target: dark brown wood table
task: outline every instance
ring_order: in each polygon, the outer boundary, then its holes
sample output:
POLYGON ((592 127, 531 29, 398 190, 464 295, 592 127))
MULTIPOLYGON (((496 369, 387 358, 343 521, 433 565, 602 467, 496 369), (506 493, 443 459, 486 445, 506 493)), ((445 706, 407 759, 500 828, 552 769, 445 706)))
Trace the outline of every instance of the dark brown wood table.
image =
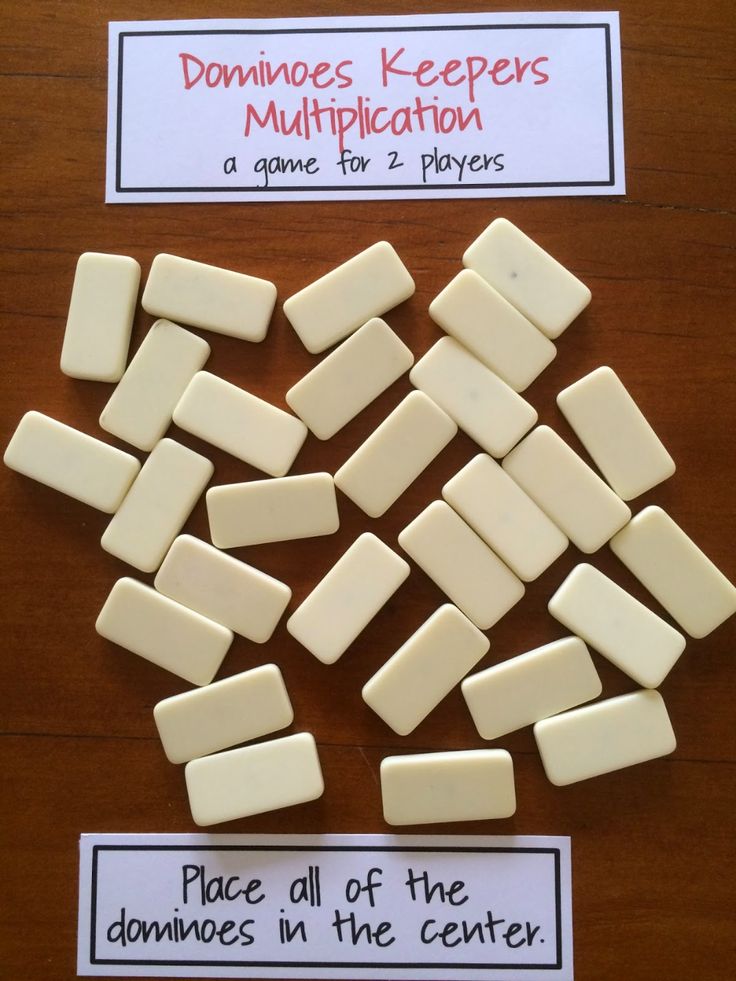
MULTIPOLYGON (((108 19, 345 14, 346 5, 321 2, 159 3, 6 0, 2 17, 0 87, 2 130, 2 361, 2 446, 26 409, 38 409, 94 435, 111 386, 62 376, 57 365, 74 266, 81 251, 117 252, 137 256, 145 275, 155 253, 168 251, 274 280, 281 299, 381 237, 392 241, 416 278, 417 294, 387 318, 419 357, 441 334, 426 313, 430 301, 458 270, 464 248, 498 214, 513 220, 591 286, 594 302, 560 340, 558 357, 526 394, 544 421, 579 446, 554 404, 557 391, 601 363, 616 368, 676 459, 677 475, 633 504, 662 504, 731 579, 736 578, 735 369, 734 6, 729 2, 621 2, 627 178, 626 197, 486 200, 108 206, 103 203, 106 112, 106 35, 108 19)), ((99 638, 93 623, 115 579, 132 571, 98 546, 108 517, 3 468, 0 504, 2 560, 2 899, 0 973, 11 981, 75 977, 77 841, 81 832, 192 832, 181 769, 166 763, 150 714, 157 700, 188 688, 184 682, 99 638)), ((519 808, 512 820, 438 828, 453 833, 556 834, 572 836, 576 975, 581 981, 726 978, 734 961, 734 879, 736 619, 689 647, 661 688, 679 740, 673 756, 560 790, 547 783, 529 728, 498 742, 514 754, 519 808)), ((222 832, 384 832, 377 773, 381 758, 390 753, 482 746, 457 689, 407 738, 396 737, 360 700, 361 685, 444 598, 417 568, 337 666, 325 667, 298 646, 281 624, 266 648, 236 638, 220 676, 272 660, 281 666, 295 706, 295 730, 314 731, 325 771, 326 795, 315 803, 223 825, 222 832)), ((237 550, 235 554, 291 584, 297 604, 360 531, 369 528, 393 545, 399 532, 478 449, 460 434, 382 520, 370 521, 342 495, 340 534, 327 538, 237 550)), ((315 361, 298 342, 278 303, 267 340, 260 347, 213 335, 210 370, 282 406, 285 392, 315 361)), ((581 556, 571 546, 493 631, 483 667, 557 638, 566 632, 546 611, 546 600, 581 556)), ((406 376, 328 443, 309 437, 293 471, 334 470, 411 388, 406 376)), ((174 428, 171 434, 214 460, 217 483, 263 476, 174 428)), ((660 609, 606 547, 592 562, 661 613, 660 609)), ((595 654, 606 696, 634 689, 635 684, 595 654)), ((416 5, 353 1, 349 13, 414 12, 416 5)), ((185 530, 209 537, 202 501, 185 530)), ((152 319, 139 311, 132 341, 137 347, 152 319)), ((509 2, 504 10, 586 5, 509 2)), ((455 5, 425 0, 422 10, 442 12, 455 5)), ((469 0, 459 9, 482 11, 485 5, 469 0)))

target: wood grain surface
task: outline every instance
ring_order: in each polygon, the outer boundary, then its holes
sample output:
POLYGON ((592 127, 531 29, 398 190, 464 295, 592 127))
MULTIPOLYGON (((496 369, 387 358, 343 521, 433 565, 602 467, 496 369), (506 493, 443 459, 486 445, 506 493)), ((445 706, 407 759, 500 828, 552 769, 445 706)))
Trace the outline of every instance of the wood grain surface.
MULTIPOLYGON (((111 386, 66 378, 58 361, 75 262, 83 250, 135 255, 146 274, 155 253, 167 251, 274 280, 282 299, 381 237, 392 241, 417 281, 417 294, 386 318, 419 357, 441 336, 427 314, 428 303, 459 269, 463 249, 499 214, 515 222, 591 286, 594 302, 558 342, 558 357, 526 394, 544 421, 579 446, 554 403, 557 391, 602 363, 614 366, 677 461, 675 478, 634 502, 662 504, 732 581, 736 576, 736 477, 734 85, 735 14, 732 2, 621 2, 627 179, 627 196, 541 199, 110 206, 104 204, 107 20, 416 12, 409 3, 250 2, 67 2, 5 0, 0 41, 2 343, 1 442, 5 447, 22 413, 35 408, 105 440, 97 421, 111 386)), ((189 687, 175 677, 99 638, 93 623, 115 579, 132 571, 98 546, 107 517, 2 467, 0 503, 2 562, 2 788, 0 974, 10 981, 63 981, 76 976, 77 841, 82 832, 192 832, 181 769, 166 762, 151 719, 154 702, 189 687)), ((547 783, 529 728, 498 741, 514 755, 519 809, 512 820, 439 828, 460 833, 572 835, 576 977, 581 981, 725 979, 735 961, 733 873, 736 754, 736 619, 701 641, 693 641, 662 687, 679 743, 671 757, 559 790, 547 783)), ((220 677, 273 659, 281 666, 296 709, 296 730, 314 731, 325 770, 326 794, 314 803, 221 826, 225 832, 384 832, 377 773, 387 753, 482 746, 457 689, 409 737, 397 738, 360 700, 361 685, 444 598, 417 568, 338 665, 326 667, 300 648, 281 625, 265 648, 236 638, 220 677)), ((329 538, 235 550, 237 556, 290 583, 294 608, 359 532, 369 527, 389 543, 478 449, 461 433, 382 520, 372 522, 340 495, 341 531, 329 538)), ((285 391, 317 361, 299 343, 278 305, 266 341, 258 346, 211 334, 210 370, 283 407, 285 391)), ((492 632, 484 667, 564 635, 545 603, 580 556, 572 546, 492 632)), ((309 437, 293 471, 334 470, 411 388, 405 376, 327 444, 309 437)), ((217 483, 263 476, 244 464, 172 428, 171 435, 213 459, 217 483)), ((592 562, 655 609, 662 611, 605 547, 592 562)), ((595 654, 606 696, 634 689, 635 684, 595 654)), ((203 500, 185 530, 208 538, 203 500)), ((136 348, 153 319, 138 311, 132 344, 136 348)), ((448 11, 454 4, 424 0, 422 11, 448 11)), ((536 2, 536 10, 586 5, 536 2)), ((469 0, 455 9, 482 11, 486 5, 469 0)), ((527 9, 531 4, 506 2, 503 9, 527 9)))

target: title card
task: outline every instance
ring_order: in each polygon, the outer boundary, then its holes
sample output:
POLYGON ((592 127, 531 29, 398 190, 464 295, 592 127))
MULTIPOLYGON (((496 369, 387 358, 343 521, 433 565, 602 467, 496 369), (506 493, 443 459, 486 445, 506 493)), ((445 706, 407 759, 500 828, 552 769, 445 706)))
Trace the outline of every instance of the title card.
POLYGON ((109 24, 108 134, 106 200, 112 203, 534 196, 546 195, 621 194, 625 192, 619 24, 617 12, 501 13, 295 19, 119 22, 109 24))
POLYGON ((513 981, 523 976, 526 981, 573 981, 572 954, 570 839, 562 837, 418 836, 286 836, 196 834, 192 835, 84 835, 80 840, 78 973, 83 976, 333 979, 371 979, 513 981))

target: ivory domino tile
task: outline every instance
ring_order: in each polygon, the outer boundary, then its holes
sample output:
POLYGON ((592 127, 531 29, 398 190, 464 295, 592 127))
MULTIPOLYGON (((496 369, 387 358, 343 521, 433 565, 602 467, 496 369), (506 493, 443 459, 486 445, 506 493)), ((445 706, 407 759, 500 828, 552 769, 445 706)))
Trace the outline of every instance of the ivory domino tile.
POLYGON ((599 696, 602 690, 601 682, 585 644, 577 637, 567 637, 501 662, 485 670, 466 678, 462 683, 462 692, 479 733, 483 739, 493 740, 599 696))
POLYGON ((610 543, 613 552, 688 634, 695 638, 705 637, 736 612, 736 588, 664 510, 654 505, 642 510, 610 543))
POLYGON ((365 533, 360 535, 290 617, 286 624, 288 632, 324 664, 332 664, 338 660, 409 575, 410 567, 405 561, 373 534, 365 533))
POLYGON ((556 346, 495 289, 473 270, 463 270, 446 286, 430 304, 429 313, 432 319, 517 392, 523 392, 552 361, 556 355, 556 346))
POLYGON ((515 814, 516 804, 513 765, 510 754, 503 749, 443 752, 387 757, 381 763, 381 787, 384 816, 387 823, 395 826, 507 818, 515 814))
POLYGON ((450 336, 438 341, 413 368, 410 374, 411 382, 436 402, 480 447, 493 456, 502 458, 532 427, 538 419, 535 409, 464 347, 450 336))
POLYGON ((142 298, 143 309, 154 316, 254 342, 262 341, 266 335, 276 299, 277 291, 275 285, 269 281, 241 273, 163 253, 154 258, 142 298))
POLYGON ((380 316, 410 297, 415 291, 414 281, 393 247, 387 242, 381 240, 340 265, 285 300, 283 307, 284 313, 307 350, 312 353, 319 353, 347 336, 372 318, 380 316))
POLYGON ((600 367, 560 392, 557 398, 558 406, 613 490, 625 501, 633 499, 672 476, 676 470, 674 462, 635 402, 614 371, 608 367, 600 367))
POLYGON ((4 453, 4 462, 11 469, 106 513, 113 513, 119 507, 140 469, 140 462, 133 456, 36 411, 29 411, 21 419, 4 453))
POLYGON ((501 466, 485 454, 479 454, 457 473, 442 489, 442 495, 451 506, 523 582, 530 582, 537 578, 567 549, 568 539, 537 505, 505 471, 501 466))
POLYGON ((173 420, 181 428, 265 472, 273 476, 283 476, 289 470, 307 435, 307 428, 301 420, 219 377, 203 370, 195 374, 173 412, 173 420))
POLYGON ((489 629, 523 597, 525 589, 521 582, 471 528, 444 501, 434 501, 399 534, 399 544, 410 556, 476 626, 482 630, 489 629))
POLYGON ((676 740, 663 699, 658 691, 646 689, 602 701, 537 722, 534 727, 534 733, 547 777, 554 785, 563 786, 671 754, 676 747, 676 740))
POLYGON ((166 553, 195 506, 214 470, 212 463, 204 457, 170 439, 163 438, 154 448, 116 513, 102 536, 101 543, 103 549, 144 572, 153 572, 159 567, 166 553))
POLYGON ((293 720, 293 711, 280 670, 275 664, 266 664, 188 692, 170 697, 157 703, 154 708, 154 718, 167 758, 174 764, 184 763, 229 747, 261 737, 289 726, 293 720))
POLYGON ((256 643, 264 643, 270 638, 291 597, 291 590, 287 585, 243 562, 192 536, 182 535, 175 540, 155 578, 154 585, 161 593, 256 643))
POLYGON ((63 373, 75 378, 117 383, 123 374, 127 357, 141 273, 139 264, 132 257, 89 252, 81 255, 77 263, 61 354, 60 366, 63 373))
POLYGON ((314 800, 324 793, 324 784, 315 741, 309 732, 288 736, 190 761, 185 768, 185 777, 193 821, 199 826, 208 826, 314 800))
POLYGON ((232 631, 195 612, 137 581, 126 577, 115 583, 96 621, 96 630, 103 637, 196 685, 207 685, 215 675, 233 639, 232 631))
POLYGON ((367 705, 392 729, 399 735, 406 735, 414 730, 489 649, 490 641, 452 603, 440 606, 375 674, 363 687, 362 696, 367 705))
POLYGON ((336 486, 370 517, 379 518, 393 504, 457 433, 457 425, 434 402, 421 392, 416 391, 409 394, 337 471, 334 478, 336 486))
POLYGON ((340 525, 333 477, 327 473, 312 473, 288 477, 281 477, 213 487, 207 493, 206 499, 212 542, 220 548, 229 548, 327 535, 335 533, 340 525))
POLYGON ((476 271, 492 286, 548 337, 557 338, 591 301, 591 292, 582 282, 513 224, 504 218, 496 218, 468 248, 463 257, 463 265, 476 271))
POLYGON ((384 321, 375 317, 361 327, 310 371, 286 393, 286 402, 319 439, 327 440, 341 429, 412 366, 414 359, 413 354, 384 321))
POLYGON ((630 509, 578 455, 548 426, 539 426, 516 447, 503 461, 503 468, 582 552, 593 553, 613 537, 631 518, 630 509))
POLYGON ((575 567, 549 601, 548 607, 551 614, 558 620, 645 688, 657 688, 685 649, 685 637, 605 575, 590 565, 584 563, 575 567))
POLYGON ((167 320, 157 320, 145 337, 103 410, 99 421, 102 428, 142 450, 150 451, 161 438, 171 423, 173 410, 193 377, 203 366, 210 354, 210 348, 206 341, 167 320))

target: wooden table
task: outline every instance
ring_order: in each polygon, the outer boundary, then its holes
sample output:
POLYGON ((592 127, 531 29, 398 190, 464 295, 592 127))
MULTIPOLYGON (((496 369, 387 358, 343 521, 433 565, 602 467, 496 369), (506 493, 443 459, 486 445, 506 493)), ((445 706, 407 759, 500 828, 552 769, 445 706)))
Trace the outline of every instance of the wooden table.
MULTIPOLYGON (((319 15, 345 12, 339 4, 277 0, 266 10, 257 2, 22 2, 8 0, 3 15, 2 122, 2 446, 23 412, 34 407, 99 437, 98 416, 111 387, 67 378, 57 368, 74 263, 85 249, 137 256, 145 274, 155 253, 169 251, 275 280, 282 298, 380 237, 392 241, 416 278, 417 294, 388 317, 418 357, 441 335, 426 313, 429 301, 458 270, 463 248, 499 213, 516 222, 591 286, 594 303, 560 340, 558 358, 526 394, 545 421, 577 445, 553 401, 561 388, 602 363, 615 367, 678 462, 675 477, 634 503, 663 505, 728 576, 736 579, 734 281, 734 16, 732 2, 621 2, 628 193, 626 197, 221 205, 105 206, 106 20, 210 16, 319 15)), ((2 878, 1 961, 9 980, 74 978, 78 840, 81 832, 192 832, 181 769, 165 761, 150 714, 155 701, 188 687, 175 677, 104 641, 94 631, 94 620, 114 580, 132 571, 98 547, 108 517, 2 468, 2 525, 2 878)), ((733 827, 736 810, 734 726, 736 619, 701 641, 693 641, 662 687, 679 742, 672 757, 561 790, 547 783, 529 728, 500 741, 514 756, 519 808, 512 820, 440 829, 457 833, 556 834, 572 836, 576 975, 580 981, 721 978, 733 956, 733 827)), ((281 665, 294 703, 297 729, 315 732, 326 778, 326 795, 313 804, 224 825, 225 832, 384 832, 378 784, 378 763, 387 753, 482 746, 456 689, 409 738, 396 738, 360 700, 360 686, 441 601, 442 594, 418 569, 337 665, 326 668, 293 642, 282 623, 265 649, 237 638, 222 672, 228 675, 270 659, 281 665)), ((236 554, 292 585, 295 606, 360 531, 370 526, 389 543, 478 448, 460 434, 381 521, 372 522, 341 496, 342 532, 330 538, 239 550, 236 554)), ((313 363, 286 321, 279 305, 262 347, 213 336, 210 370, 282 406, 284 393, 313 363)), ((550 594, 581 557, 572 546, 495 629, 483 667, 565 634, 545 609, 550 594)), ((326 445, 309 437, 293 472, 336 468, 411 387, 406 376, 326 445)), ((174 429, 173 436, 212 457, 218 483, 260 477, 260 473, 174 429)), ((661 612, 606 548, 593 563, 661 612)), ((635 684, 595 654, 606 696, 633 689, 635 684)), ((414 11, 417 5, 352 2, 349 12, 414 11)), ((200 502, 185 530, 207 538, 205 506, 200 502)), ((138 313, 133 342, 138 345, 152 319, 138 313)), ((424 0, 423 11, 445 11, 453 4, 424 0)), ((468 0, 461 9, 482 11, 486 5, 468 0)), ((572 5, 535 3, 540 10, 572 5)))

